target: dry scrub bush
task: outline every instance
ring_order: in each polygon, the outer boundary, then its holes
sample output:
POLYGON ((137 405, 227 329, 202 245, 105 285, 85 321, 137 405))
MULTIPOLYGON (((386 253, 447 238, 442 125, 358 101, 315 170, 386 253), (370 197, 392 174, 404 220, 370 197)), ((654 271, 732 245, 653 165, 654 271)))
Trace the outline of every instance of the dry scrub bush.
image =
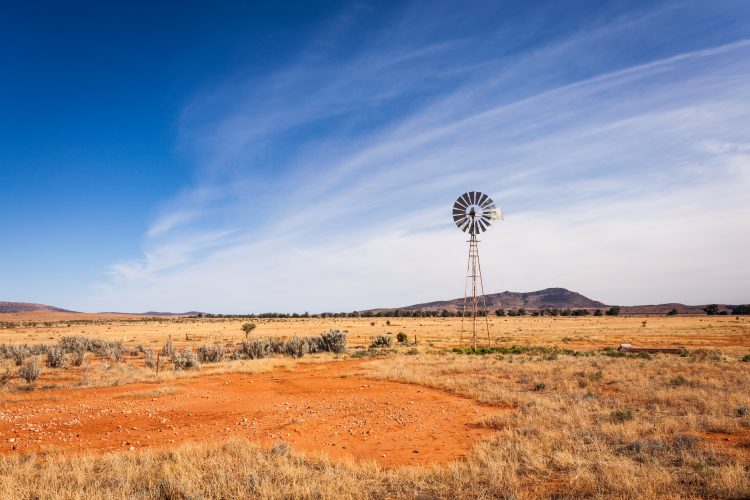
POLYGON ((337 354, 345 352, 347 347, 347 338, 346 333, 339 330, 333 329, 321 334, 320 339, 320 351, 335 353, 337 354))
POLYGON ((232 355, 233 359, 261 359, 276 354, 288 356, 295 358, 300 358, 307 354, 319 353, 323 352, 340 353, 346 351, 346 334, 337 330, 331 330, 323 333, 318 337, 293 337, 287 340, 280 338, 256 338, 242 341, 232 355))
POLYGON ((156 358, 154 349, 149 348, 145 350, 144 355, 144 362, 146 367, 151 368, 155 368, 156 366, 156 358))
POLYGON ((171 359, 175 369, 176 370, 200 369, 200 364, 198 358, 187 346, 183 350, 172 355, 171 359))
POLYGON ((237 351, 241 358, 252 359, 261 359, 270 356, 271 352, 271 347, 269 339, 251 339, 242 342, 237 351))
POLYGON ((6 369, 4 373, 0 375, 0 387, 7 385, 13 377, 13 376, 10 370, 6 369))
POLYGON ((41 373, 41 369, 38 362, 36 358, 31 358, 20 367, 18 372, 18 376, 29 384, 31 384, 36 381, 40 374, 41 373))
POLYGON ((300 358, 309 352, 308 343, 304 340, 298 337, 293 337, 287 341, 284 350, 284 354, 294 358, 300 358))
POLYGON ((81 366, 84 364, 85 360, 86 352, 80 351, 76 351, 71 354, 71 364, 74 366, 81 366))
POLYGON ((216 344, 214 345, 208 345, 200 346, 197 351, 198 358, 201 363, 205 363, 209 362, 214 363, 218 362, 222 360, 225 354, 223 346, 216 344))
POLYGON ((162 349, 160 353, 163 356, 169 357, 170 358, 174 356, 176 352, 176 349, 174 343, 170 338, 165 344, 162 349))
POLYGON ((47 358, 46 363, 48 367, 53 368, 65 368, 67 361, 67 356, 65 352, 61 347, 51 346, 47 351, 47 358))
POLYGON ((392 346, 393 340, 390 336, 384 335, 379 335, 372 338, 370 348, 386 348, 392 346))

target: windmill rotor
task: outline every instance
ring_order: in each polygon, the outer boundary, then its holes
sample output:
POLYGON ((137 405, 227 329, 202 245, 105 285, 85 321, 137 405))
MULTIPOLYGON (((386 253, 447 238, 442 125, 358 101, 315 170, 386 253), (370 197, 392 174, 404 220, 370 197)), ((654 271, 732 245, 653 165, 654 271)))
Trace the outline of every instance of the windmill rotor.
POLYGON ((502 215, 500 209, 496 207, 493 201, 488 195, 475 191, 470 191, 458 197, 453 206, 452 214, 454 222, 460 230, 475 235, 479 234, 487 230, 491 225, 493 221, 502 220, 502 215))

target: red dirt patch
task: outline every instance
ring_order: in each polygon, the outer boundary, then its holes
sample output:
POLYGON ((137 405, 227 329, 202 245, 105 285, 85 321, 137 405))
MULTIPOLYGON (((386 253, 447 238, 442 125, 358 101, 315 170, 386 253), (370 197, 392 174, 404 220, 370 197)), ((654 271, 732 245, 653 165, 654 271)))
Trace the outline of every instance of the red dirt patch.
POLYGON ((297 450, 321 451, 331 456, 374 460, 387 467, 411 464, 443 464, 462 457, 478 441, 491 431, 472 425, 481 417, 502 411, 441 391, 414 385, 365 379, 355 372, 357 361, 301 365, 297 369, 258 374, 236 373, 189 378, 162 384, 134 384, 116 387, 51 391, 22 394, 0 404, 0 454, 27 453, 49 450, 68 452, 104 452, 170 446, 184 441, 219 440, 231 437, 243 437, 269 445, 283 440, 297 450))

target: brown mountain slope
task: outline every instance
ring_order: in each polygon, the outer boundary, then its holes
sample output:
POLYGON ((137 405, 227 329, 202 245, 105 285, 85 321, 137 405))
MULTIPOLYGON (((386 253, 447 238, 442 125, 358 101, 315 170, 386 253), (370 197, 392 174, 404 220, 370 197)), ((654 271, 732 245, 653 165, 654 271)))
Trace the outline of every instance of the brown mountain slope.
POLYGON ((43 312, 77 313, 76 312, 56 307, 41 304, 17 302, 6 302, 0 301, 0 313, 20 313, 43 312))
MULTIPOLYGON (((486 295, 486 305, 489 310, 495 310, 499 308, 514 309, 524 308, 528 310, 550 309, 555 308, 587 309, 606 308, 606 304, 588 298, 578 293, 562 288, 550 288, 537 291, 524 293, 508 291, 486 295)), ((381 311, 398 309, 405 310, 439 310, 458 311, 463 308, 464 298, 457 298, 451 300, 430 302, 398 308, 386 309, 377 309, 373 311, 381 311)))

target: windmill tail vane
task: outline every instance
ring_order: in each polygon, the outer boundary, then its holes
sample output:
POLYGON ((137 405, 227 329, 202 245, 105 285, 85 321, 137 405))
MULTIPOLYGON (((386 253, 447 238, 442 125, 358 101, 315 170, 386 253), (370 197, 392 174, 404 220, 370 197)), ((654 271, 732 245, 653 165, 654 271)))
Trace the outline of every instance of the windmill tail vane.
POLYGON ((503 220, 502 212, 488 195, 475 191, 470 191, 459 196, 453 206, 453 220, 460 230, 469 234, 469 254, 467 264, 464 299, 461 324, 461 341, 463 345, 464 325, 468 310, 471 314, 471 339, 473 348, 477 348, 477 317, 479 310, 479 301, 482 300, 482 309, 484 313, 488 347, 490 343, 489 323, 479 255, 477 235, 487 230, 493 222, 503 220))

